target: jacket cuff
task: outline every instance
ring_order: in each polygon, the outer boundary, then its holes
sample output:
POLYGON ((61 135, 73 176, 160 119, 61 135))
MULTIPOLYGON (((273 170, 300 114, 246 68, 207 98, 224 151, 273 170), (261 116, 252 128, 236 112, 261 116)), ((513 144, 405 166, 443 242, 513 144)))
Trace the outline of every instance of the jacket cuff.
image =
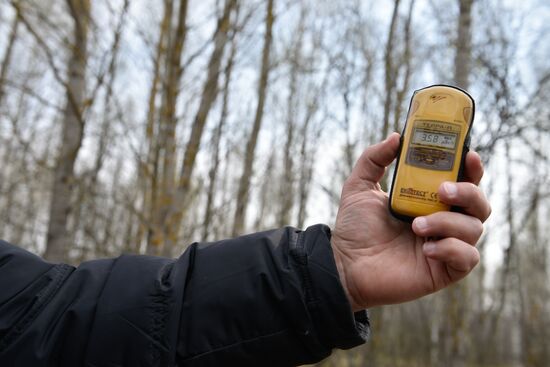
POLYGON ((334 348, 348 349, 364 343, 368 338, 370 331, 368 314, 366 310, 354 314, 341 283, 335 262, 330 241, 331 236, 329 227, 322 225, 315 225, 302 232, 298 233, 295 241, 291 241, 291 255, 298 264, 300 269, 299 273, 304 291, 308 310, 312 318, 319 343, 328 351, 334 348))

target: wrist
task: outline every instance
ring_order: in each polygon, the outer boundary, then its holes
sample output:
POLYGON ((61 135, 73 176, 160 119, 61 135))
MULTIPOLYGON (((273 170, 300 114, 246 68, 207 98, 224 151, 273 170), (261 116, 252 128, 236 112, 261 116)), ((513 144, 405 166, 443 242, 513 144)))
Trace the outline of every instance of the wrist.
POLYGON ((341 285, 342 285, 344 292, 349 302, 353 312, 364 310, 364 307, 361 307, 355 300, 350 291, 350 283, 347 276, 348 261, 346 261, 346 257, 341 251, 337 244, 337 240, 334 235, 331 239, 331 246, 341 285))

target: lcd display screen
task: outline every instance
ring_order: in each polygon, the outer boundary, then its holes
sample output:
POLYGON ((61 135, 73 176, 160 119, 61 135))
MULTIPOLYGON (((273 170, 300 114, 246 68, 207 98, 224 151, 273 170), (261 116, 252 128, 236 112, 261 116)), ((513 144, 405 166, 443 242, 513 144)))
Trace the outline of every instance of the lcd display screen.
POLYGON ((415 129, 412 141, 413 144, 426 145, 439 147, 449 149, 454 149, 456 145, 457 134, 451 133, 445 133, 426 130, 420 129, 415 129))

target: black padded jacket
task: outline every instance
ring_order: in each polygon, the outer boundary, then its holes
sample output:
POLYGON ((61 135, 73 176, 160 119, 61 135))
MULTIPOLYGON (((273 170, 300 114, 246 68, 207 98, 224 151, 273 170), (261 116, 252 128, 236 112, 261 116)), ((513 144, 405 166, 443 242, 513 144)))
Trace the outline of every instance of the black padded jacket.
POLYGON ((31 367, 54 366, 68 367, 215 366, 291 366, 316 362, 328 356, 334 348, 351 348, 364 342, 370 329, 366 312, 352 313, 339 280, 330 244, 330 232, 327 226, 317 225, 301 231, 289 227, 217 242, 192 244, 179 259, 130 255, 84 262, 77 268, 63 264, 52 264, 15 246, 0 241, 0 367, 31 367))

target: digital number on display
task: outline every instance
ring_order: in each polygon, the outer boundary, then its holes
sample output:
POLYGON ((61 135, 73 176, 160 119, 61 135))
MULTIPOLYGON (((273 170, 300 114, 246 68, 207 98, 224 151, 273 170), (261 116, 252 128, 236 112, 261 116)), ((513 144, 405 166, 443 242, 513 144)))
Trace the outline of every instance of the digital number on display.
POLYGON ((456 145, 457 134, 448 133, 443 133, 425 130, 419 129, 415 129, 412 141, 413 144, 426 145, 433 146, 450 149, 454 149, 456 145))

